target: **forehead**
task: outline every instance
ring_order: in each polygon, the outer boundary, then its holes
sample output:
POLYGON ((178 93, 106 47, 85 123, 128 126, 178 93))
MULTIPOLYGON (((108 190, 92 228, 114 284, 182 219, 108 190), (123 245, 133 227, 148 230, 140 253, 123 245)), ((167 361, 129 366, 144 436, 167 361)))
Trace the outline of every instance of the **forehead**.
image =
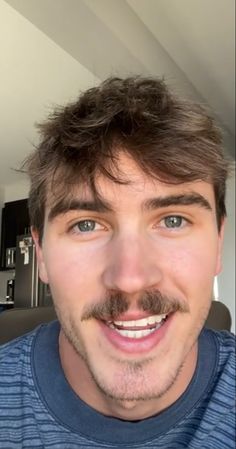
POLYGON ((101 212, 105 212, 108 210, 120 209, 132 206, 138 207, 141 206, 150 199, 163 198, 176 195, 177 196, 188 194, 199 194, 209 202, 213 210, 214 208, 214 195, 213 186, 209 183, 202 181, 197 181, 182 183, 176 183, 164 181, 149 175, 142 170, 129 155, 121 154, 116 162, 116 166, 112 175, 120 181, 115 182, 104 175, 98 174, 95 179, 95 191, 86 182, 70 185, 63 189, 60 195, 55 194, 55 196, 49 195, 48 212, 53 211, 52 215, 55 216, 68 210, 74 209, 77 200, 86 205, 85 210, 88 206, 87 202, 92 201, 101 212))

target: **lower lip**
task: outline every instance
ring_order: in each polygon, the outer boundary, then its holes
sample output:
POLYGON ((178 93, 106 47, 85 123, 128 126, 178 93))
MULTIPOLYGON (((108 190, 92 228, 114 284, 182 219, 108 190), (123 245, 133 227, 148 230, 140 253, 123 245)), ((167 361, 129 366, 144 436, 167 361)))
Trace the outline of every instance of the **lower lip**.
POLYGON ((128 353, 142 353, 150 351, 163 339, 172 320, 173 315, 170 315, 164 322, 159 329, 155 330, 150 334, 146 336, 137 339, 133 338, 126 337, 121 335, 115 330, 111 328, 101 321, 99 323, 106 338, 112 345, 123 352, 128 353))

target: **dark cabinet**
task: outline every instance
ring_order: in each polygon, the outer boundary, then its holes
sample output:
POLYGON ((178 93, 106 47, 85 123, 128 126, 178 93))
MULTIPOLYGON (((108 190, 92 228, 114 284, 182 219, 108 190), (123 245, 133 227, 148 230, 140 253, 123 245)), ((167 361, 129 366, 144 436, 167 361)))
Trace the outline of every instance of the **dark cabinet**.
POLYGON ((10 202, 6 202, 2 210, 2 218, 1 241, 1 248, 0 269, 4 270, 8 269, 7 262, 7 250, 16 247, 16 239, 18 235, 25 234, 29 232, 30 223, 28 209, 28 200, 26 199, 10 202))

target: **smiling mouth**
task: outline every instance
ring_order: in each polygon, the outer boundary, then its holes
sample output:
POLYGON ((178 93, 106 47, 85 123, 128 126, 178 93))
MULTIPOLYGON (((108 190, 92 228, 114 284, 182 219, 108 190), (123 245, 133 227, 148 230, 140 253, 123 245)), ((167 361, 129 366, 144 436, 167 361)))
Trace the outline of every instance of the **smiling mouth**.
POLYGON ((139 339, 150 335, 160 328, 164 324, 168 317, 168 314, 163 314, 159 315, 155 315, 149 316, 145 318, 135 320, 125 321, 108 321, 104 323, 111 329, 121 336, 132 339, 139 339))

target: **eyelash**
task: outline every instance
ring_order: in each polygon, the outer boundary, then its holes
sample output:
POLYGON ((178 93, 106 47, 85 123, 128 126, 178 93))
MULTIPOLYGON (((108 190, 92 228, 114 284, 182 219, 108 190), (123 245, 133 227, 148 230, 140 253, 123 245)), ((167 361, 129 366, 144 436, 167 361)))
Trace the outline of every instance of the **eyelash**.
MULTIPOLYGON (((184 217, 180 215, 171 214, 173 215, 168 215, 162 218, 158 223, 158 225, 155 225, 155 228, 162 228, 168 230, 172 230, 172 231, 185 228, 186 224, 191 224, 190 220, 189 220, 184 217), (181 221, 180 226, 167 226, 166 223, 165 224, 164 226, 160 225, 163 222, 166 222, 168 219, 176 219, 181 221)), ((99 230, 104 229, 106 227, 95 220, 91 219, 85 219, 79 221, 71 226, 69 230, 76 234, 82 235, 83 234, 89 234, 94 233, 92 232, 97 230, 95 229, 97 225, 101 226, 99 230), (80 225, 84 223, 91 224, 91 223, 95 224, 93 229, 89 229, 86 231, 82 231, 78 229, 80 225)))

